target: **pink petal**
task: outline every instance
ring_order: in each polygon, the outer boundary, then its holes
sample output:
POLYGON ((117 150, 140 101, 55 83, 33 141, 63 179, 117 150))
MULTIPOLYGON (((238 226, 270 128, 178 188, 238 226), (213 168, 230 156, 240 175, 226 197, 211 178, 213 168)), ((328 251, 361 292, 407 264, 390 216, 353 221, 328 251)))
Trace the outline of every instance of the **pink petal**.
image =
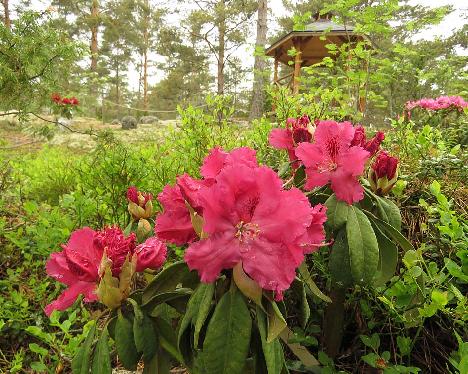
POLYGON ((354 176, 359 176, 363 174, 366 162, 369 157, 369 152, 358 146, 353 146, 346 151, 340 154, 338 160, 337 159, 338 168, 345 168, 346 172, 354 176))
POLYGON ((95 293, 96 288, 96 284, 89 282, 78 281, 73 284, 62 292, 62 293, 56 300, 49 304, 44 309, 47 316, 49 316, 55 310, 63 311, 71 306, 76 300, 80 294, 84 295, 84 301, 88 302, 97 301, 97 296, 95 293))
POLYGON ((197 235, 194 230, 192 224, 189 211, 180 209, 181 210, 166 211, 156 217, 155 226, 155 232, 160 239, 179 245, 183 245, 191 242, 197 239, 197 235))
POLYGON ((228 154, 219 147, 216 147, 211 150, 209 154, 205 159, 201 168, 201 175, 205 178, 215 178, 222 168, 223 168, 225 160, 228 154))
POLYGON ((70 270, 68 266, 67 260, 64 251, 60 252, 56 252, 51 254, 46 264, 46 270, 47 274, 62 283, 70 286, 74 283, 79 280, 70 270))
POLYGON ((151 269, 155 270, 162 266, 166 259, 167 251, 166 245, 156 237, 151 237, 141 244, 136 247, 135 252, 137 255, 137 260, 136 271, 141 272, 147 269, 151 269))
POLYGON ((323 225, 327 219, 326 212, 326 207, 320 204, 319 204, 312 208, 312 218, 310 223, 304 235, 299 238, 298 241, 299 245, 303 248, 304 253, 309 253, 313 252, 319 248, 321 243, 323 243, 325 239, 325 233, 323 225))
POLYGON ((297 237, 303 235, 312 218, 312 210, 309 202, 306 196, 297 188, 293 188, 290 190, 286 190, 262 194, 262 198, 255 211, 252 221, 259 225, 262 235, 272 241, 287 243, 294 242, 297 237))
POLYGON ((197 270, 200 275, 202 281, 208 283, 213 282, 219 275, 222 269, 229 269, 235 266, 240 260, 239 242, 234 235, 234 230, 218 233, 211 236, 207 239, 196 242, 192 244, 187 248, 184 258, 191 270, 197 270))
POLYGON ((201 213, 201 207, 199 199, 199 193, 201 189, 214 183, 214 180, 201 180, 195 179, 191 177, 187 174, 182 175, 177 177, 177 184, 183 197, 190 205, 194 209, 201 213))
POLYGON ((320 121, 317 126, 314 135, 314 142, 323 148, 327 143, 330 138, 335 138, 339 143, 341 148, 349 147, 354 137, 355 130, 351 123, 349 122, 338 123, 330 120, 320 121))
MULTIPOLYGON (((245 250, 241 253, 244 271, 264 289, 270 290, 278 292, 288 289, 295 277, 295 272, 297 260, 292 256, 285 244, 276 242, 270 242, 265 236, 261 235, 250 243, 250 250, 245 250)), ((303 257, 302 249, 297 246, 296 254, 303 257)))
POLYGON ((281 129, 277 128, 279 129, 274 129, 270 132, 269 137, 269 144, 273 147, 279 149, 283 149, 290 150, 294 149, 294 145, 291 131, 286 129, 281 129))
POLYGON ((77 275, 78 279, 85 281, 95 281, 98 277, 98 268, 102 258, 103 253, 102 249, 95 245, 94 239, 96 234, 96 232, 88 227, 84 227, 84 228, 74 231, 71 235, 67 244, 61 246, 64 250, 70 270, 77 275))
POLYGON ((363 188, 356 177, 348 173, 336 171, 338 172, 333 173, 331 177, 331 187, 335 194, 338 199, 346 202, 350 205, 363 199, 364 195, 364 191, 363 188))

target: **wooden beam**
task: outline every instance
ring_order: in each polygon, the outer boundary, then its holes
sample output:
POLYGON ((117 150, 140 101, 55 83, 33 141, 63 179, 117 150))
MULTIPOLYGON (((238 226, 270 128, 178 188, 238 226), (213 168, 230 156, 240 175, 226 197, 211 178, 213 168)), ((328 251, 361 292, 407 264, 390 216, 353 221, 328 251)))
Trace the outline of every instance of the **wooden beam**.
POLYGON ((296 39, 297 40, 293 40, 294 46, 296 53, 294 61, 294 71, 292 83, 292 90, 293 94, 297 94, 299 91, 299 81, 301 69, 302 61, 302 48, 301 41, 296 39))

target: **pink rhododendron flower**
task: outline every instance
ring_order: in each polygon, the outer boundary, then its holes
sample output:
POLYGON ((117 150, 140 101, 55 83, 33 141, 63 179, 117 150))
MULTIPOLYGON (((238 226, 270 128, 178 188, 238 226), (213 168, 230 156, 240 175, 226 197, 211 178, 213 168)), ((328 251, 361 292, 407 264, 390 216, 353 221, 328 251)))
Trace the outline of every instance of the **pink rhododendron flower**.
POLYGON ((309 142, 312 140, 313 132, 313 128, 307 115, 303 115, 302 117, 297 118, 288 118, 286 122, 286 129, 273 129, 269 135, 269 143, 274 148, 287 150, 293 168, 299 167, 298 159, 294 151, 297 145, 302 142, 309 142))
POLYGON ((468 107, 468 103, 460 96, 441 96, 435 99, 429 98, 423 98, 419 100, 413 101, 408 101, 405 105, 406 110, 410 111, 415 108, 419 108, 424 109, 431 111, 435 111, 452 108, 462 112, 464 108, 468 107))
POLYGON ((136 248, 135 237, 133 233, 126 237, 120 228, 110 227, 100 231, 95 231, 87 226, 72 233, 67 244, 62 246, 62 252, 52 253, 46 265, 47 274, 62 283, 68 286, 57 299, 45 307, 46 314, 50 315, 53 310, 65 310, 73 304, 79 295, 84 295, 84 302, 98 301, 96 291, 103 275, 101 267, 104 254, 111 265, 112 276, 118 277, 126 259, 136 254, 138 271, 142 271, 146 268, 154 269, 164 262, 166 251, 164 244, 155 238, 151 238, 136 248))
POLYGON ((296 154, 305 166, 307 178, 305 188, 310 189, 331 183, 331 188, 336 193, 337 198, 351 204, 360 200, 363 198, 363 189, 358 180, 359 176, 363 173, 365 164, 370 154, 360 146, 352 146, 351 143, 354 137, 355 130, 351 123, 348 122, 338 123, 334 121, 320 121, 316 129, 314 136, 314 143, 301 143, 296 150, 296 154))
POLYGON ((137 260, 136 271, 141 272, 146 269, 150 269, 155 270, 162 266, 166 259, 167 253, 167 248, 165 244, 156 237, 151 237, 141 244, 136 247, 135 252, 137 255, 137 260))
POLYGON ((164 211, 156 217, 155 230, 158 237, 166 241, 179 245, 190 243, 196 239, 197 235, 193 228, 189 211, 186 205, 185 200, 178 185, 173 186, 167 185, 158 196, 159 201, 163 207, 164 211))
POLYGON ((312 218, 310 222, 304 235, 299 238, 299 243, 303 248, 305 254, 311 253, 317 250, 321 246, 322 246, 325 240, 325 231, 323 226, 327 219, 326 211, 327 209, 325 205, 319 204, 312 208, 312 218))
POLYGON ((226 166, 218 175, 214 184, 201 190, 199 198, 203 207, 204 231, 208 237, 191 244, 186 251, 185 259, 189 267, 198 271, 203 282, 213 282, 223 269, 229 269, 241 262, 245 272, 264 289, 275 291, 277 297, 281 298, 282 292, 288 288, 295 277, 295 270, 303 260, 304 254, 307 250, 301 245, 317 240, 323 229, 322 225, 315 226, 313 222, 314 213, 305 195, 299 189, 282 190, 282 181, 272 170, 266 167, 251 168, 244 165, 226 166), (310 236, 305 236, 308 226, 311 231, 310 236), (301 243, 298 238, 305 238, 301 243))
POLYGON ((166 186, 158 198, 164 208, 164 212, 157 217, 155 229, 156 234, 162 239, 178 245, 189 243, 197 239, 197 235, 193 227, 187 203, 199 214, 203 214, 203 209, 199 200, 199 193, 203 188, 208 187, 215 183, 215 178, 223 168, 235 165, 241 165, 254 168, 258 166, 254 150, 246 147, 237 148, 227 153, 219 147, 211 149, 209 154, 205 159, 201 169, 201 173, 204 178, 203 180, 195 179, 186 174, 178 176, 176 186, 166 186))
POLYGON ((225 152, 221 147, 216 147, 211 150, 209 154, 205 159, 201 168, 201 175, 206 179, 215 178, 224 167, 235 165, 245 165, 249 167, 257 167, 258 163, 256 159, 256 151, 247 147, 242 147, 234 149, 229 152, 225 152))

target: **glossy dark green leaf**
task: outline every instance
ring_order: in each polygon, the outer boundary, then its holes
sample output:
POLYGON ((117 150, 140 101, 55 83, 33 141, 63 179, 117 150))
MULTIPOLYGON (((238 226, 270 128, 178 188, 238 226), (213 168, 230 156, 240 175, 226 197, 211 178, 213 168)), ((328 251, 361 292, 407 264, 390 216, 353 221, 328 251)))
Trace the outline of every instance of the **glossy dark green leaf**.
POLYGON ((399 245, 405 252, 410 250, 414 250, 413 246, 399 231, 388 223, 372 214, 371 212, 365 211, 364 213, 368 216, 370 220, 371 220, 391 239, 399 245))
POLYGON ((331 277, 333 282, 341 287, 347 287, 351 285, 353 281, 351 273, 349 254, 348 243, 346 236, 346 231, 343 227, 337 234, 335 238, 333 246, 332 245, 329 261, 329 266, 331 277))
POLYGON ((157 305, 173 300, 181 298, 189 298, 192 292, 192 290, 188 288, 179 288, 173 291, 163 292, 155 295, 151 298, 142 304, 142 308, 149 312, 153 310, 157 305))
POLYGON ((91 355, 92 347, 96 330, 96 325, 94 324, 90 329, 86 338, 77 352, 71 364, 72 372, 75 374, 88 374, 90 370, 91 355))
POLYGON ((158 334, 160 344, 162 348, 170 354, 181 363, 183 361, 181 356, 177 347, 177 337, 175 329, 170 323, 162 318, 158 317, 153 319, 153 323, 158 334))
POLYGON ((151 319, 147 315, 143 314, 141 318, 135 318, 133 322, 133 329, 135 344, 138 352, 142 353, 144 362, 147 362, 153 357, 156 352, 158 344, 158 340, 151 319))
POLYGON ((376 235, 379 247, 379 259, 378 268, 375 280, 375 285, 383 285, 393 277, 395 273, 398 262, 398 249, 396 245, 376 226, 374 226, 374 231, 376 235))
POLYGON ((232 288, 224 294, 216 307, 213 315, 209 323, 201 354, 204 368, 204 374, 243 374, 244 365, 248 354, 252 325, 250 314, 243 295, 237 288, 232 288))
POLYGON ((112 374, 112 369, 110 353, 108 342, 109 336, 106 326, 103 330, 97 344, 96 345, 93 356, 92 371, 93 374, 112 374))
POLYGON ((348 215, 348 211, 350 207, 348 204, 336 198, 335 194, 332 194, 325 203, 325 205, 327 208, 327 218, 326 225, 330 227, 334 231, 336 231, 346 223, 348 215))
POLYGON ((348 217, 346 225, 346 233, 348 244, 351 273, 355 282, 362 284, 368 284, 372 282, 376 274, 379 258, 379 249, 377 240, 371 224, 366 215, 358 207, 351 206, 348 211, 348 217))
POLYGON ((184 261, 179 261, 168 266, 158 273, 152 281, 148 285, 143 291, 142 302, 146 303, 156 295, 166 292, 170 291, 174 291, 177 285, 183 281, 183 280, 190 272, 187 265, 184 261))
POLYGON ((395 228, 396 230, 401 231, 401 216, 399 208, 390 200, 382 197, 376 196, 376 202, 379 218, 380 218, 395 228))
POLYGON ((136 366, 139 360, 140 356, 136 347, 134 339, 133 325, 129 318, 125 317, 119 309, 115 330, 115 343, 117 352, 120 360, 125 368, 129 370, 136 370, 136 366))

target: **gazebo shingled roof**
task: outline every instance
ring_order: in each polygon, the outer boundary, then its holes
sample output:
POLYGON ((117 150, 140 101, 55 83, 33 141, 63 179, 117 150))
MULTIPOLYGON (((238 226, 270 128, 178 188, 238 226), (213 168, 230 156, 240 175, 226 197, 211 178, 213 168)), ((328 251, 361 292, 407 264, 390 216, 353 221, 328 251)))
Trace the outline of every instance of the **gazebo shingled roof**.
POLYGON ((331 19, 331 15, 328 14, 321 17, 317 15, 315 21, 307 25, 303 31, 292 31, 275 42, 265 50, 266 55, 275 58, 275 76, 274 81, 277 85, 282 80, 292 76, 291 85, 294 92, 298 92, 298 80, 300 73, 300 68, 320 62, 323 58, 328 56, 334 58, 325 46, 328 44, 335 44, 339 46, 345 43, 356 42, 363 39, 362 36, 354 33, 354 27, 336 24, 331 19), (278 62, 288 65, 290 61, 294 61, 294 72, 282 78, 278 78, 278 62), (288 55, 288 51, 294 47, 297 52, 295 57, 288 55), (324 36, 325 40, 320 39, 324 36))

